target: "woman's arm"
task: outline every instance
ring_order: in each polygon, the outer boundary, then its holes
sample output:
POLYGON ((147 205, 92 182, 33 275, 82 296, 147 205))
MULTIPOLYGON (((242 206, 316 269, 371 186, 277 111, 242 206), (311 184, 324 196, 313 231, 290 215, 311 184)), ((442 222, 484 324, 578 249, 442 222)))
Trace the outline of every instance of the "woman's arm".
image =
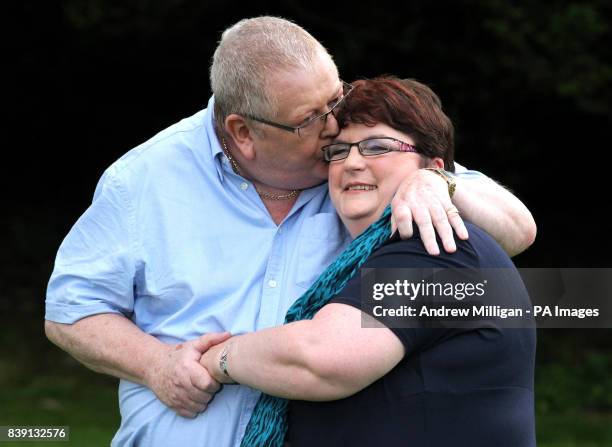
POLYGON ((362 328, 362 312, 349 305, 334 303, 323 307, 312 320, 304 320, 273 328, 234 337, 212 348, 202 356, 201 362, 215 379, 223 383, 240 383, 260 390, 268 394, 289 399, 319 401, 334 400, 349 396, 364 388, 391 370, 405 355, 404 346, 391 330, 383 327, 362 328), (227 353, 227 375, 220 369, 220 356, 227 353))

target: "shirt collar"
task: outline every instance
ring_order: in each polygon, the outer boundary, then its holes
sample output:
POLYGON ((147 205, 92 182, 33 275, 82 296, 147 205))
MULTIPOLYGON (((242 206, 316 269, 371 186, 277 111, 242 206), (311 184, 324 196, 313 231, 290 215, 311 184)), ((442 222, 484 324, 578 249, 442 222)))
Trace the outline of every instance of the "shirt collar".
POLYGON ((224 153, 219 140, 215 131, 214 102, 214 96, 211 96, 208 103, 205 124, 207 131, 212 158, 220 181, 223 182, 228 172, 232 172, 231 167, 227 158, 224 153))

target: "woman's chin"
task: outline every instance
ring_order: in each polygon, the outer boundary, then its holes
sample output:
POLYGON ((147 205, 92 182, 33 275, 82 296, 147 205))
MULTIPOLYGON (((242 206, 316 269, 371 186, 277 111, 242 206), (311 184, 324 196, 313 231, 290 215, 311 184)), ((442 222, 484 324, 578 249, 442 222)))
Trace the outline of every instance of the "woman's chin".
POLYGON ((346 209, 341 213, 344 220, 361 221, 366 219, 371 216, 372 213, 371 210, 357 209, 352 209, 348 208, 350 209, 346 209))

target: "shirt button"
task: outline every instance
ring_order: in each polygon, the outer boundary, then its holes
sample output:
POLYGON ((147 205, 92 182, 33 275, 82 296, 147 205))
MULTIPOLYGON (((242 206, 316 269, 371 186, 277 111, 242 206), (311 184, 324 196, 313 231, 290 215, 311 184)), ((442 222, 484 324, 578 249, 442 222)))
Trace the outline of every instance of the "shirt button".
POLYGON ((244 183, 241 183, 240 187, 243 191, 248 189, 248 184, 246 182, 242 182, 244 183))
POLYGON ((270 280, 269 279, 268 284, 270 288, 275 288, 277 286, 277 282, 274 280, 270 280))

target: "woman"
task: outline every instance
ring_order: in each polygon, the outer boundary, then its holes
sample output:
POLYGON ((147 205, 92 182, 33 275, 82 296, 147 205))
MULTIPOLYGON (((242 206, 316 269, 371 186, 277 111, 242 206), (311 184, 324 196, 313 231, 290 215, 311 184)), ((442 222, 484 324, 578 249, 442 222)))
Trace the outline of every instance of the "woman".
MULTIPOLYGON (((355 240, 288 312, 286 325, 232 338, 208 351, 200 360, 214 378, 223 383, 241 383, 291 401, 288 438, 292 446, 331 445, 372 445, 447 446, 534 446, 533 379, 535 340, 534 330, 507 330, 490 323, 485 327, 435 329, 382 327, 374 329, 362 327, 360 268, 471 267, 514 268, 506 253, 483 231, 468 223, 470 240, 458 241, 457 252, 428 256, 417 236, 405 241, 388 238, 388 206, 398 185, 408 172, 425 167, 453 170, 453 126, 442 110, 438 97, 427 87, 415 81, 384 77, 354 82, 355 87, 338 116, 342 131, 333 143, 323 148, 329 167, 329 191, 339 215, 355 240)), ((246 430, 243 445, 279 445, 285 440, 284 415, 287 401, 263 395, 246 430)), ((505 285, 518 305, 525 305, 528 299, 520 279, 505 285)))

